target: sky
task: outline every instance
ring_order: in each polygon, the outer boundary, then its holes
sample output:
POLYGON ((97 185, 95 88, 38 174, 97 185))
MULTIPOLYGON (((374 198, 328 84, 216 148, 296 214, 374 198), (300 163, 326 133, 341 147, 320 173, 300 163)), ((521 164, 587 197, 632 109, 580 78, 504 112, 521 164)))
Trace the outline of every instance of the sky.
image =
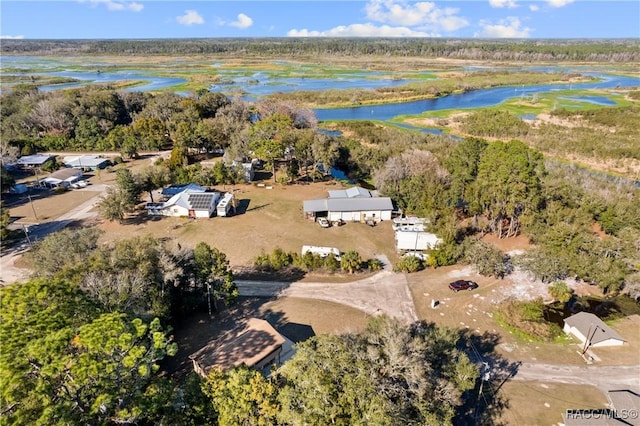
POLYGON ((0 0, 0 38, 47 39, 122 39, 248 37, 442 37, 465 38, 640 38, 640 0, 540 0, 534 1, 514 0, 420 1, 398 0, 292 0, 286 1, 240 0, 214 1, 166 0, 76 0, 56 1, 0 0))

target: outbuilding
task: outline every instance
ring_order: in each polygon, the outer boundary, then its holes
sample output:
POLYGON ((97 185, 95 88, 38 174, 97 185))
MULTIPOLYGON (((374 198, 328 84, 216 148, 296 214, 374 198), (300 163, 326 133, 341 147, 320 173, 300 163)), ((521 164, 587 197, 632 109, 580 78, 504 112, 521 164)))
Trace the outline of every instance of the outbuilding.
POLYGON ((46 185, 52 187, 68 187, 73 183, 81 179, 83 175, 82 171, 76 169, 70 168, 63 168, 51 174, 46 178, 41 181, 46 185))
POLYGON ((189 357, 192 361, 195 372, 204 378, 208 376, 210 370, 217 367, 223 371, 243 365, 257 370, 261 370, 273 363, 280 363, 280 357, 285 338, 272 327, 267 321, 256 318, 249 318, 244 325, 228 332, 219 338, 212 341, 189 357))
POLYGON ((37 154, 35 155, 29 155, 20 157, 17 161, 16 164, 21 167, 26 168, 42 167, 47 163, 54 160, 56 156, 44 154, 37 154))
POLYGON ((563 329, 565 333, 572 335, 578 339, 585 346, 585 350, 591 347, 619 346, 624 344, 625 340, 615 331, 608 326, 599 318, 593 314, 585 312, 580 312, 565 319, 563 329))
POLYGON ((63 163, 68 167, 86 171, 94 171, 99 169, 103 169, 111 164, 110 160, 96 155, 83 155, 79 156, 71 156, 63 158, 63 163))

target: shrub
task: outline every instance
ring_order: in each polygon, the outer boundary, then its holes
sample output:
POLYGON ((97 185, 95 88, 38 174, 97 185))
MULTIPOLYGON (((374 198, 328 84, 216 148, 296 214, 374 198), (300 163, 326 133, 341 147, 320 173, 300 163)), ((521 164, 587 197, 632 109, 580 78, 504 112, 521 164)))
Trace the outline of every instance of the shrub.
POLYGON ((423 262, 415 256, 406 256, 401 258, 399 262, 394 266, 394 271, 401 272, 411 273, 416 272, 423 269, 423 262))
POLYGON ((369 259, 367 262, 367 267, 370 271, 374 272, 379 271, 383 269, 383 265, 381 261, 376 258, 372 258, 374 259, 369 259))
POLYGON ((510 299, 500 304, 498 308, 494 313, 495 319, 500 323, 504 324, 508 328, 512 328, 521 333, 527 338, 534 340, 550 341, 557 336, 561 334, 560 328, 556 325, 545 321, 544 316, 544 305, 541 298, 531 301, 521 301, 510 299))

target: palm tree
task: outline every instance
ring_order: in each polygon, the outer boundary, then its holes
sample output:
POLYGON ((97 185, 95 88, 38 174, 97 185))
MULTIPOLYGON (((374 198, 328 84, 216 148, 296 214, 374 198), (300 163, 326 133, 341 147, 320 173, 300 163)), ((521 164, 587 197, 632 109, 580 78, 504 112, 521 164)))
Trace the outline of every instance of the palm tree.
POLYGON ((358 252, 354 251, 349 251, 344 254, 341 259, 341 269, 349 271, 352 275, 356 270, 360 270, 362 262, 361 258, 358 252))

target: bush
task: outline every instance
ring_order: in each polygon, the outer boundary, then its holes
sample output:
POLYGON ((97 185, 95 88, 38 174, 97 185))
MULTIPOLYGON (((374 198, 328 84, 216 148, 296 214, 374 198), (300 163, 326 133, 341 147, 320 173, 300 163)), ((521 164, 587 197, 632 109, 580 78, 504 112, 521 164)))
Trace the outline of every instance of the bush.
POLYGON ((359 271, 364 268, 374 271, 382 270, 382 265, 378 259, 372 259, 365 261, 361 260, 359 253, 352 251, 345 254, 339 262, 332 256, 323 257, 315 253, 308 252, 303 255, 293 252, 286 252, 277 246, 272 252, 268 254, 263 252, 259 255, 255 257, 253 263, 255 267, 263 271, 276 272, 288 267, 294 267, 300 270, 309 272, 310 271, 323 270, 332 273, 340 269, 351 272, 359 271))
POLYGON ((561 329, 556 325, 545 321, 544 316, 544 306, 542 298, 531 301, 520 301, 509 299, 501 304, 494 313, 495 319, 500 323, 504 324, 507 328, 511 328, 520 333, 526 338, 533 340, 537 340, 550 341, 561 334, 561 329))
POLYGON ((383 265, 381 261, 376 258, 372 258, 374 259, 369 259, 367 262, 367 267, 370 271, 374 272, 379 271, 383 269, 383 265))
POLYGON ((394 266, 394 271, 398 272, 402 272, 411 273, 416 272, 424 268, 423 263, 421 260, 414 256, 406 256, 401 258, 399 262, 394 266))
POLYGON ((453 265, 460 259, 461 255, 461 249, 453 242, 448 243, 441 243, 436 249, 432 249, 426 262, 428 267, 429 266, 433 267, 453 265))

